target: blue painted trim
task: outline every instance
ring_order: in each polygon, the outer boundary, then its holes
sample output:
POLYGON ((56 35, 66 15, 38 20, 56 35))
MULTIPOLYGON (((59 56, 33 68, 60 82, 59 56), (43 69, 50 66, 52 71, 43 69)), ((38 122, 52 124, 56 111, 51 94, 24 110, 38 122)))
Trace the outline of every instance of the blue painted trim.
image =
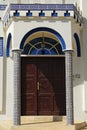
POLYGON ((44 14, 42 9, 41 12, 39 14, 40 17, 44 17, 45 16, 45 12, 44 14))
POLYGON ((7 5, 0 5, 0 10, 5 10, 7 5))
POLYGON ((11 37, 12 39, 11 33, 8 34, 7 43, 6 52, 6 56, 9 57, 10 55, 10 47, 11 37))
POLYGON ((81 57, 81 50, 79 37, 77 33, 74 33, 74 37, 76 42, 77 50, 77 57, 81 57))
POLYGON ((16 17, 20 16, 20 14, 17 9, 14 14, 15 18, 16 17))
POLYGON ((20 44, 20 49, 23 49, 24 44, 27 38, 34 33, 38 32, 39 31, 46 31, 51 33, 55 35, 61 43, 62 47, 62 50, 66 50, 66 45, 64 40, 62 36, 56 31, 50 28, 44 27, 39 27, 31 30, 27 33, 25 35, 22 40, 20 44))
POLYGON ((3 55, 3 37, 0 37, 0 57, 4 56, 3 55))
POLYGON ((29 9, 28 12, 27 11, 26 16, 31 17, 32 17, 32 11, 31 13, 29 9))
POLYGON ((69 14, 67 9, 66 13, 64 13, 65 18, 66 17, 70 17, 70 12, 69 14))
POLYGON ((10 4, 10 9, 13 10, 33 10, 38 11, 42 10, 46 10, 50 11, 48 10, 52 11, 50 10, 57 10, 62 11, 66 10, 64 11, 69 10, 74 11, 75 9, 75 8, 74 4, 10 4))
POLYGON ((52 14, 51 12, 51 16, 53 17, 57 17, 58 13, 57 14, 55 10, 54 9, 52 14))

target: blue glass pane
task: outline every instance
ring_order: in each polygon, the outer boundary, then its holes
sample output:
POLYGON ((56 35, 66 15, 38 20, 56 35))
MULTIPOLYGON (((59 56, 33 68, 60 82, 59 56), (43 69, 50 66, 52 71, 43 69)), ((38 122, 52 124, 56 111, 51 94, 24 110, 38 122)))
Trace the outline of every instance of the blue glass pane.
POLYGON ((30 54, 35 55, 36 55, 37 51, 35 48, 33 48, 30 53, 30 54))
POLYGON ((51 55, 56 55, 57 54, 53 49, 51 50, 50 51, 51 55))
POLYGON ((39 55, 45 55, 50 54, 48 50, 44 49, 45 50, 40 49, 38 52, 39 55))

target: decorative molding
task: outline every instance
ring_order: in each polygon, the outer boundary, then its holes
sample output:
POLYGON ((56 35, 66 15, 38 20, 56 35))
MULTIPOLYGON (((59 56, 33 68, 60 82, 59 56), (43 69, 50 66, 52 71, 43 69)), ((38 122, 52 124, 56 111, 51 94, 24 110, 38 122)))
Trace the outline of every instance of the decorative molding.
POLYGON ((45 15, 45 14, 42 9, 41 12, 39 14, 40 17, 44 17, 45 15))
POLYGON ((66 17, 70 17, 70 14, 67 9, 65 14, 64 12, 64 16, 66 17))
POLYGON ((16 17, 20 16, 20 14, 17 9, 14 14, 15 18, 16 17))
POLYGON ((54 9, 52 14, 51 12, 51 16, 53 17, 57 17, 58 16, 58 12, 57 14, 55 10, 54 9))
POLYGON ((5 10, 7 5, 0 5, 0 10, 5 10))
POLYGON ((29 9, 28 12, 27 11, 26 16, 31 17, 32 15, 32 11, 31 13, 29 9))
POLYGON ((51 10, 55 10, 64 11, 69 10, 73 11, 75 8, 74 4, 11 4, 10 7, 11 10, 38 10, 36 11, 41 10, 45 10, 46 12, 46 10, 50 11, 51 10))
MULTIPOLYGON (((8 7, 6 13, 5 11, 5 16, 3 17, 4 25, 5 26, 6 26, 11 16, 10 17, 10 12, 13 11, 17 12, 16 13, 15 17, 16 15, 17 17, 20 16, 20 11, 31 11, 27 13, 26 12, 26 16, 32 16, 32 11, 42 11, 40 14, 39 12, 39 16, 45 16, 45 12, 43 13, 43 11, 54 11, 56 12, 51 13, 50 17, 51 16, 57 17, 55 16, 57 16, 57 12, 56 11, 65 11, 64 15, 65 17, 69 17, 71 12, 73 12, 73 18, 77 20, 78 24, 81 26, 83 22, 82 15, 80 14, 81 12, 76 8, 74 4, 10 4, 8 7)), ((6 8, 2 6, 2 9, 4 9, 6 8)))
POLYGON ((60 34, 56 31, 50 28, 44 27, 40 27, 33 29, 25 34, 25 35, 22 40, 20 44, 20 49, 23 49, 24 45, 25 42, 28 37, 36 32, 41 31, 45 31, 49 32, 53 34, 60 40, 62 47, 63 50, 66 50, 66 44, 62 36, 60 35, 62 34, 60 34))

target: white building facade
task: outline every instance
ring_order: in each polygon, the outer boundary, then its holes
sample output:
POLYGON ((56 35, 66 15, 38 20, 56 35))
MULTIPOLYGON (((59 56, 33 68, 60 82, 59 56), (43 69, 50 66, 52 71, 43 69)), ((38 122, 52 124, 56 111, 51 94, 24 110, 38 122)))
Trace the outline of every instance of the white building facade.
POLYGON ((76 121, 87 121, 87 87, 86 89, 87 81, 87 68, 86 70, 87 62, 87 56, 86 52, 87 44, 86 45, 87 37, 86 35, 87 31, 86 0, 71 0, 73 1, 65 0, 55 0, 57 1, 49 0, 1 0, 0 3, 0 120, 13 120, 15 125, 20 124, 20 116, 43 116, 47 115, 58 116, 67 116, 67 123, 72 124, 76 121))

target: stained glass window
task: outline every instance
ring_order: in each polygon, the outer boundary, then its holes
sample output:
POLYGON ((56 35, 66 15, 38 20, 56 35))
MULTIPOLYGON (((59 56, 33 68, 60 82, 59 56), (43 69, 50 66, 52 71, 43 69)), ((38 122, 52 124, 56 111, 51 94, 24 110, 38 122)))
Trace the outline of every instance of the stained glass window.
POLYGON ((25 44, 23 50, 22 54, 33 55, 64 55, 64 53, 63 53, 61 44, 57 41, 51 38, 47 37, 40 37, 36 38, 32 40, 25 44))

